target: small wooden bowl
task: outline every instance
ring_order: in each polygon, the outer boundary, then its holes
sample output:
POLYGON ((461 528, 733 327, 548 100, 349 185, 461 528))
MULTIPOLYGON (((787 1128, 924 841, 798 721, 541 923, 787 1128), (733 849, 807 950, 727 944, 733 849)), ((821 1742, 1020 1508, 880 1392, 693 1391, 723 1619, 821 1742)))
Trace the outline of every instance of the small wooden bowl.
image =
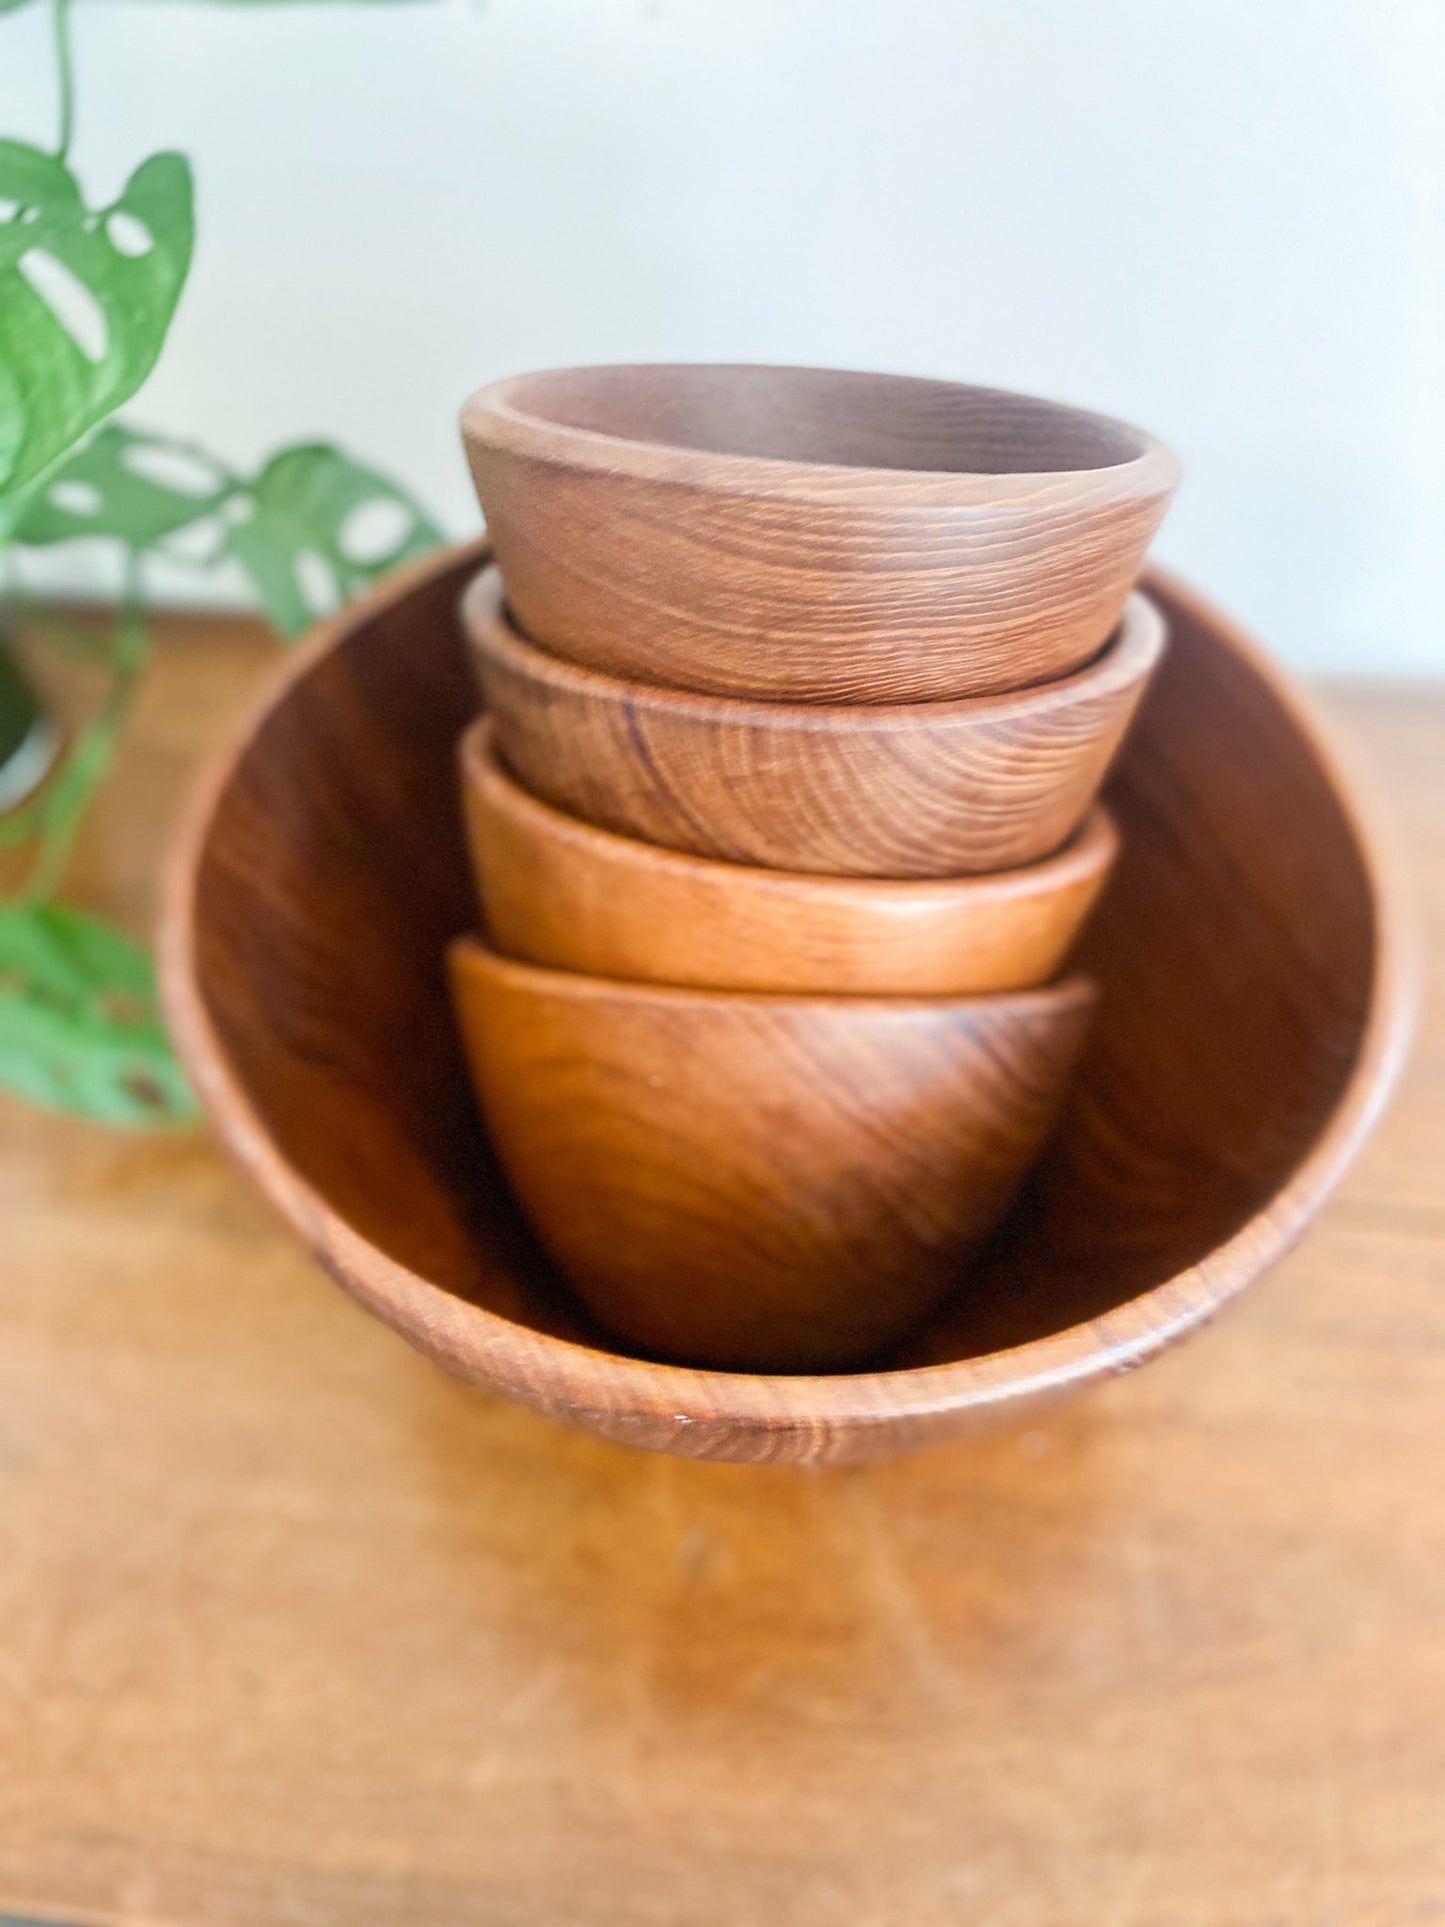
POLYGON ((696 1457, 823 1462, 871 1456, 1030 1415, 1061 1394, 1144 1362, 1218 1311, 1295 1241, 1318 1212, 1382 1109, 1409 1041, 1417 972, 1408 895, 1354 780, 1294 682, 1204 600, 1156 573, 1147 585, 1170 623, 1171 646, 1107 787, 1124 847, 1077 957, 1102 988, 1099 1012, 1061 1128, 966 1293, 875 1370, 812 1376, 722 1373, 659 1364, 630 1352, 590 1324, 542 1255, 491 1161, 449 1005, 442 955, 476 917, 454 772, 454 744, 477 706, 455 604, 487 554, 480 543, 428 559, 341 613, 279 667, 275 681, 200 783, 178 836, 166 883, 161 955, 167 1008, 188 1070, 223 1137, 277 1211, 359 1301, 456 1375, 623 1442, 696 1457))
POLYGON ((558 655, 623 678, 731 696, 841 703, 941 701, 1008 690, 1070 673, 1108 640, 1178 479, 1174 458, 1140 430, 1072 408, 993 390, 876 374, 750 366, 619 366, 523 375, 478 391, 460 416, 474 480, 520 628, 558 655))
POLYGON ((465 937, 451 946, 452 988, 479 1101, 504 1172, 542 1242, 580 1297, 609 1330, 652 1354, 723 1369, 788 1371, 838 1369, 898 1340, 953 1289, 1010 1200, 1057 1117, 1096 999, 1086 979, 1010 997, 937 1000, 769 997, 657 988, 520 965, 465 937))
POLYGON ((471 848, 487 929, 503 955, 537 964, 637 982, 737 991, 914 996, 962 995, 1029 988, 1053 977, 1117 857, 1119 839, 1100 807, 1064 851, 1036 865, 998 875, 914 882, 808 876, 730 864, 671 851, 583 823, 532 797, 504 770, 495 753, 490 720, 483 717, 463 737, 459 757, 471 848))
POLYGON ((1164 623, 1146 596, 1130 595, 1118 631, 1100 655, 1068 677, 1015 694, 917 705, 823 705, 739 702, 616 679, 565 661, 523 638, 507 615, 499 570, 483 570, 462 597, 461 610, 501 756, 529 791, 564 811, 609 830, 696 855, 796 872, 909 879, 1014 869, 1058 850, 1078 828, 1107 771, 1165 646, 1164 623))

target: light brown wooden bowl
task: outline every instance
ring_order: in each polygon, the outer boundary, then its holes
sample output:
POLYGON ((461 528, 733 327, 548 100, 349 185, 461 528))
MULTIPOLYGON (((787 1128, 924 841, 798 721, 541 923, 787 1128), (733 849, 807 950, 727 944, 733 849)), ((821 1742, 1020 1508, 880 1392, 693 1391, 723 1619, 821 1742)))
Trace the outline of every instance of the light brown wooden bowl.
POLYGON ((1098 806, 1064 852, 1026 868, 996 875, 910 882, 811 876, 725 863, 664 849, 581 822, 532 797, 505 771, 495 753, 490 719, 482 718, 466 732, 459 749, 463 797, 480 899, 492 941, 506 956, 562 969, 645 983, 738 991, 940 996, 1023 989, 1053 977, 1118 856, 1118 839, 1106 812, 1098 806))
POLYGON ((842 703, 951 699, 1014 689, 1068 673, 1099 651, 1111 633, 1178 479, 1174 458, 1140 430, 1077 409, 998 391, 902 377, 795 368, 655 365, 561 370, 516 377, 478 391, 460 416, 471 469, 516 618, 525 633, 563 657, 624 678, 732 696, 842 703))
POLYGON ((503 1170, 546 1250, 607 1330, 653 1355, 732 1370, 837 1370, 896 1342, 955 1287, 1013 1196, 1058 1115, 1096 1000, 1086 979, 1012 996, 938 1000, 775 997, 660 988, 538 968, 503 958, 473 937, 451 946, 453 992, 479 1101, 503 1170))
POLYGON ((501 755, 528 790, 562 810, 607 829, 700 856, 805 873, 910 879, 1013 869, 1058 850, 1081 824, 1164 650, 1164 623, 1146 596, 1130 595, 1119 629, 1101 654, 1068 677, 1018 693, 931 704, 827 705, 742 702, 624 681, 566 662, 523 638, 507 615, 500 571, 490 567, 469 586, 460 606, 501 755))
POLYGON ((1383 1106, 1411 1033, 1415 958, 1403 888, 1355 784, 1294 683, 1201 598, 1157 574, 1148 585, 1170 624, 1172 645, 1107 788, 1124 850, 1077 959, 1101 983, 1101 1008, 1060 1133, 967 1295, 876 1369, 832 1376, 732 1375, 652 1363, 603 1338, 559 1285, 493 1170, 449 1007, 442 955, 475 916, 452 751, 476 701, 455 605, 486 551, 472 544, 408 570, 325 626, 294 656, 197 789, 170 863, 161 936, 166 1001, 180 1049, 218 1129, 272 1204, 355 1297, 456 1375, 631 1444, 716 1459, 832 1461, 892 1451, 994 1422, 1145 1360, 1218 1310, 1287 1248, 1315 1216, 1383 1106))

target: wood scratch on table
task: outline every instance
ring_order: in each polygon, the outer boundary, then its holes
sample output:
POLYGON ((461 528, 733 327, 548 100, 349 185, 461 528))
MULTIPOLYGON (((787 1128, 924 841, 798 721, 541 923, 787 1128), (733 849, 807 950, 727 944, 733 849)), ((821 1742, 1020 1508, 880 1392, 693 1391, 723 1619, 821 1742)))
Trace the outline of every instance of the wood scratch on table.
POLYGON ((1344 1902, 1344 1832, 1346 1821, 1345 1803, 1342 1799, 1337 1757, 1333 1745, 1323 1744, 1316 1755, 1315 1803, 1319 1842, 1317 1867, 1322 1918, 1325 1923, 1344 1922, 1346 1918, 1344 1902))
POLYGON ((1098 1917, 1097 1927, 1134 1927, 1141 1917, 1140 1910, 1152 1883, 1160 1858, 1159 1838, 1152 1831, 1125 1866, 1117 1891, 1109 1908, 1098 1917))
POLYGON ((506 1777, 507 1767, 515 1758, 514 1735, 537 1715, 547 1703, 555 1698, 564 1681, 566 1669, 560 1661, 544 1662, 492 1708, 484 1749, 467 1774, 468 1783, 477 1789, 494 1787, 506 1777))
POLYGON ((871 1594, 911 1662, 919 1684, 960 1713, 968 1703, 960 1675, 924 1611, 914 1579, 907 1570, 874 1496, 861 1484, 847 1484, 834 1489, 833 1499, 846 1498, 834 1513, 831 1507, 820 1512, 820 1517, 832 1517, 834 1530, 844 1524, 848 1529, 848 1563, 855 1579, 871 1594))

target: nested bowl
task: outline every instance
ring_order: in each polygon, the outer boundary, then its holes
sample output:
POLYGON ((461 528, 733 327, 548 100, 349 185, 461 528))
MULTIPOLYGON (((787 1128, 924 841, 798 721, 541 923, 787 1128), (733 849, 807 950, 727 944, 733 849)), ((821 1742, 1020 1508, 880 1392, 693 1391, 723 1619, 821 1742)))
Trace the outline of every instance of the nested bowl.
POLYGON ((1105 645, 1178 480, 1175 460, 1150 437, 1117 421, 1033 398, 938 381, 817 369, 659 365, 573 369, 520 376, 479 390, 460 417, 471 469, 513 610, 524 632, 560 656, 619 677, 729 696, 839 703, 910 702, 982 695, 1067 675, 1105 645))
POLYGON ((1060 848, 1080 826, 1166 646, 1163 620, 1145 595, 1130 595, 1115 635, 1097 656, 1067 677, 1020 692, 938 703, 830 705, 739 701, 623 680, 562 660, 523 637, 508 615, 500 570, 481 571, 462 597, 461 612, 501 757, 531 793, 597 826, 696 855, 796 872, 908 879, 1007 870, 1030 863, 1060 848))
POLYGON ((521 965, 468 936, 451 946, 453 993, 483 1115, 504 1172, 543 1246, 606 1329, 652 1355, 733 1370, 838 1370, 895 1342, 955 1288, 966 1289, 968 1264, 1010 1200, 1058 1114, 1096 999, 1086 979, 1010 996, 938 999, 769 996, 662 988, 521 965))
POLYGON ((738 991, 943 996, 1029 988, 1054 976, 1118 854, 1118 838, 1105 810, 1097 806, 1075 838, 1059 854, 1024 868, 995 875, 904 882, 865 878, 827 878, 738 865, 671 851, 582 822, 527 794, 496 757, 492 722, 484 716, 462 738, 458 759, 470 845, 486 925, 498 950, 513 958, 567 970, 647 983, 738 991))
POLYGON ((1415 962, 1400 881, 1359 790, 1293 682, 1201 598, 1158 574, 1147 584, 1170 625, 1172 644, 1106 789, 1124 850, 1076 959, 1101 985, 1099 1014, 1060 1130, 965 1294, 869 1370, 811 1375, 726 1373, 658 1364, 603 1336, 563 1289, 500 1180, 472 1095, 448 1000, 443 954, 475 916, 452 751, 476 704, 455 604, 487 553, 480 543, 426 560, 341 614, 292 657, 196 791, 170 862, 161 939, 166 1002, 183 1057, 219 1131, 277 1211, 357 1299, 457 1376, 636 1446, 730 1460, 843 1460, 894 1450, 998 1421, 1145 1360, 1218 1310, 1284 1251, 1313 1219, 1381 1109, 1409 1041, 1415 962))

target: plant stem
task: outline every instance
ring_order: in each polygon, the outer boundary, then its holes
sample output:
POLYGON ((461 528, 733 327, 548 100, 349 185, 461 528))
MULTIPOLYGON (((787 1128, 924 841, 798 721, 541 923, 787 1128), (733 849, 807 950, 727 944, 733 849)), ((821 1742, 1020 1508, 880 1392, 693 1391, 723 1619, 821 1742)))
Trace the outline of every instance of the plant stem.
POLYGON ((108 772, 135 690, 151 654, 152 636, 144 617, 139 552, 128 548, 112 658, 112 683, 99 709, 75 741, 61 769, 41 798, 40 844, 21 898, 30 903, 49 901, 61 883, 76 840, 98 788, 108 772))
POLYGON ((72 620, 20 590, 12 589, 0 606, 13 612, 26 633, 58 654, 90 665, 104 665, 110 658, 112 644, 104 634, 72 620))
POLYGON ((59 96, 59 140, 57 155, 62 162, 68 158, 74 130, 75 100, 74 70, 70 30, 70 0, 52 0, 53 36, 59 96))

